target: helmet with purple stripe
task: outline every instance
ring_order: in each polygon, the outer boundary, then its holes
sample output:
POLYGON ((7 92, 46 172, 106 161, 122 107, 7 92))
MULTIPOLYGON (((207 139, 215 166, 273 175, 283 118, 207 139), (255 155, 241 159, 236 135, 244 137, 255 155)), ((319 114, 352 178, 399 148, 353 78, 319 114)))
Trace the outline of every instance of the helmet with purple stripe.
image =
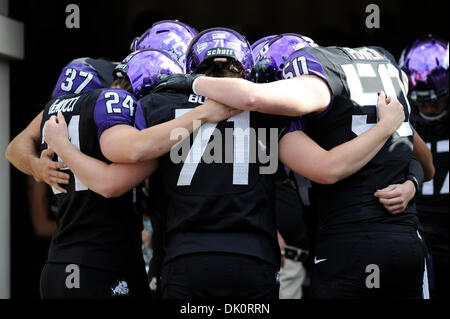
POLYGON ((128 77, 131 83, 133 93, 136 98, 140 98, 144 95, 157 83, 168 75, 176 73, 183 73, 183 69, 175 59, 170 54, 165 51, 157 49, 142 49, 134 52, 128 55, 113 71, 113 78, 115 79, 123 77, 128 77))
POLYGON ((425 38, 416 40, 413 44, 406 48, 402 53, 399 62, 400 67, 404 70, 408 77, 409 81, 409 93, 411 101, 430 101, 437 100, 443 96, 448 95, 449 83, 449 42, 437 38, 430 35, 425 38))
POLYGON ((245 37, 236 31, 228 28, 218 27, 205 30, 199 33, 192 41, 188 49, 186 61, 186 72, 195 73, 200 65, 206 60, 214 58, 231 58, 239 62, 243 68, 246 78, 249 80, 253 66, 253 59, 251 47, 245 37))
POLYGON ((256 41, 251 45, 254 62, 255 64, 256 62, 256 58, 258 54, 264 45, 272 39, 278 35, 270 35, 259 39, 256 41))
POLYGON ((309 38, 308 37, 293 33, 284 33, 273 38, 267 42, 256 56, 255 65, 253 73, 253 80, 256 82, 270 82, 282 79, 282 70, 290 54, 304 47, 317 46, 314 41, 309 38))
POLYGON ((176 20, 164 20, 155 23, 144 33, 138 38, 134 39, 131 45, 131 50, 133 51, 150 48, 165 50, 174 56, 180 65, 184 67, 185 63, 187 49, 191 41, 198 32, 196 29, 176 20))

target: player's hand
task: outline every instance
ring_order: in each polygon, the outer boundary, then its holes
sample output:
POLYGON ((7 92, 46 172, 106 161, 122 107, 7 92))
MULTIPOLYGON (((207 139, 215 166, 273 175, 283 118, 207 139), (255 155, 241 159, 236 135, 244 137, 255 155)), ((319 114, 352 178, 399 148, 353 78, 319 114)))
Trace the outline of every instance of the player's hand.
POLYGON ((379 94, 377 106, 379 122, 385 123, 388 129, 394 132, 398 129, 405 119, 404 107, 397 99, 395 96, 390 97, 386 98, 385 93, 381 91, 379 94))
POLYGON ((151 91, 153 93, 164 90, 172 90, 177 92, 192 93, 192 87, 194 80, 198 77, 203 75, 201 74, 171 74, 166 77, 153 87, 151 91))
POLYGON ((65 143, 69 142, 68 131, 66 122, 61 112, 58 112, 57 116, 52 115, 45 125, 44 133, 45 141, 48 145, 52 149, 57 153, 64 144, 65 143))
POLYGON ((397 214, 403 212, 406 208, 410 200, 415 196, 416 188, 413 182, 408 180, 402 184, 393 184, 383 189, 376 191, 374 195, 378 198, 380 203, 384 206, 389 213, 393 214, 397 214))
POLYGON ((203 104, 196 108, 203 110, 203 117, 206 122, 215 123, 225 120, 243 111, 241 110, 231 108, 213 100, 209 99, 203 104))
POLYGON ((69 184, 70 175, 66 173, 60 172, 59 169, 66 168, 66 166, 63 162, 53 161, 54 150, 47 149, 42 152, 40 158, 38 161, 38 167, 37 171, 39 176, 39 179, 34 176, 36 181, 42 181, 55 188, 61 192, 65 193, 68 192, 57 184, 69 184))

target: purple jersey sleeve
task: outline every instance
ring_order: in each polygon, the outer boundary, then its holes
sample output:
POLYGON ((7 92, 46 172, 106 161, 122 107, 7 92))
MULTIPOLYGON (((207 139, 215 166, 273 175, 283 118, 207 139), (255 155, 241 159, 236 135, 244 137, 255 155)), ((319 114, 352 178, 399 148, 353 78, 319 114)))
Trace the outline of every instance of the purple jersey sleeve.
POLYGON ((147 127, 145 119, 142 108, 139 102, 136 110, 135 119, 135 126, 138 130, 142 130, 146 128, 148 128, 147 127))
POLYGON ((304 131, 306 127, 307 121, 306 119, 301 117, 296 117, 298 118, 295 118, 290 121, 290 125, 288 129, 287 133, 299 130, 302 131, 304 131))
POLYGON ((55 87, 52 94, 52 98, 53 98, 69 94, 75 94, 83 92, 94 89, 103 88, 101 81, 98 76, 95 70, 94 70, 89 66, 85 64, 77 63, 70 63, 64 67, 59 77, 55 87))
POLYGON ((283 70, 283 78, 286 79, 291 78, 302 75, 307 75, 307 74, 319 76, 321 78, 327 83, 328 83, 326 75, 320 62, 311 53, 304 50, 300 49, 289 56, 287 61, 283 70))
POLYGON ((98 129, 98 140, 105 129, 122 124, 133 126, 134 124, 134 114, 137 103, 133 96, 123 89, 106 89, 100 93, 97 99, 94 111, 94 120, 98 129))
MULTIPOLYGON (((324 80, 329 87, 328 81, 323 68, 320 62, 314 55, 309 52, 305 50, 300 49, 289 56, 286 64, 283 70, 283 78, 287 79, 302 75, 315 75, 319 77, 324 80)), ((306 118, 299 118, 295 120, 292 120, 291 125, 288 131, 289 132, 297 130, 305 130, 307 121, 306 118)), ((329 110, 332 104, 333 98, 332 97, 329 105, 326 110, 316 115, 308 116, 306 117, 313 118, 319 118, 325 115, 329 110)))

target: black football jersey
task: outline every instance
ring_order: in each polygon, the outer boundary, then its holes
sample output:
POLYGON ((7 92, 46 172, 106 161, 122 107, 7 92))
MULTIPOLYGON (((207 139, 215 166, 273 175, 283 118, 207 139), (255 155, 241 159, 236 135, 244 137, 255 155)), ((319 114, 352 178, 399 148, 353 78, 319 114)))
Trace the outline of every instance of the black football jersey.
POLYGON ((446 118, 433 122, 426 121, 414 113, 412 114, 412 122, 416 130, 426 143, 432 153, 435 170, 435 175, 432 180, 424 183, 421 192, 416 197, 417 209, 420 220, 426 231, 431 232, 436 236, 444 239, 443 243, 448 247, 449 219, 449 133, 448 115, 446 118))
MULTIPOLYGON (((141 249, 142 216, 135 215, 131 191, 117 198, 106 198, 88 189, 69 169, 62 171, 71 175, 69 185, 60 185, 66 189, 68 193, 62 193, 53 188, 57 201, 57 214, 56 219, 57 227, 52 239, 47 262, 52 263, 70 263, 109 270, 130 273, 140 273, 144 267, 141 249)), ((44 126, 47 120, 59 111, 63 112, 68 128, 69 138, 72 144, 82 152, 87 155, 102 161, 108 162, 101 152, 98 137, 102 120, 109 111, 113 111, 115 105, 129 95, 125 91, 118 89, 100 89, 78 94, 67 95, 50 101, 45 108, 41 125, 42 135, 41 150, 46 149, 48 145, 44 141, 44 126)))
POLYGON ((304 117, 301 121, 306 128, 305 132, 323 148, 329 150, 358 136, 373 127, 377 121, 376 105, 379 91, 383 90, 387 96, 396 96, 403 105, 405 112, 405 121, 398 130, 394 133, 375 157, 360 170, 353 175, 333 185, 322 185, 314 183, 314 198, 319 216, 319 224, 324 227, 356 222, 374 222, 416 224, 417 218, 414 205, 410 204, 404 213, 396 215, 389 214, 374 195, 375 191, 391 184, 403 183, 406 179, 409 163, 412 157, 413 139, 413 130, 409 122, 410 108, 401 79, 401 72, 392 55, 381 47, 363 47, 354 49, 339 47, 310 47, 301 49, 291 56, 283 72, 285 78, 303 74, 314 74, 325 80, 332 92, 332 100, 327 110, 318 115, 304 117))
MULTIPOLYGON (((274 180, 278 164, 278 156, 277 145, 280 134, 288 123, 284 118, 246 111, 219 123, 205 123, 195 132, 159 159, 159 168, 161 172, 163 185, 168 201, 167 216, 166 253, 165 262, 181 254, 204 252, 225 252, 250 255, 260 258, 275 265, 279 265, 279 250, 276 233, 274 180), (272 160, 268 159, 268 154, 272 154, 272 160)), ((145 96, 140 102, 136 115, 136 124, 138 128, 150 127, 173 119, 184 114, 205 101, 203 97, 192 94, 181 94, 170 92, 161 92, 145 96)))

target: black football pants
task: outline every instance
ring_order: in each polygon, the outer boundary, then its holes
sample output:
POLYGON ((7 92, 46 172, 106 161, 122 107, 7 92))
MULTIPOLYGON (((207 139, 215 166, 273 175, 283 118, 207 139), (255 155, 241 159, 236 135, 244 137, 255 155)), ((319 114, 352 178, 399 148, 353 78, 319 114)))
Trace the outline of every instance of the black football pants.
POLYGON ((75 270, 66 264, 46 263, 41 274, 40 290, 42 299, 98 299, 121 298, 149 298, 150 291, 147 277, 144 269, 142 275, 126 275, 88 267, 78 266, 78 270, 74 271, 75 270))
POLYGON ((327 299, 420 299, 428 297, 428 285, 426 267, 426 247, 418 232, 412 227, 406 227, 394 225, 378 225, 381 227, 370 227, 361 231, 343 229, 320 236, 317 243, 312 279, 312 298, 327 299))
POLYGON ((202 299, 235 298, 256 299, 278 299, 279 285, 277 268, 273 265, 256 258, 249 256, 225 253, 198 253, 179 256, 170 261, 163 266, 161 284, 162 282, 162 297, 165 299, 185 299, 189 298, 202 299))

